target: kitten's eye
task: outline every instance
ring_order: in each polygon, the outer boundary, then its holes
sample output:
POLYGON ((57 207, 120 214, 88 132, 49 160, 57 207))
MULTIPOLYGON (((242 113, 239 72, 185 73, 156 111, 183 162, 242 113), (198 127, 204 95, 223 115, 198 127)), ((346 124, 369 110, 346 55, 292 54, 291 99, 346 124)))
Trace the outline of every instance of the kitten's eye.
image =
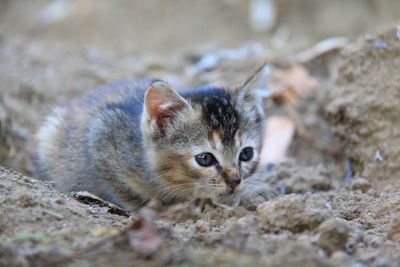
POLYGON ((246 147, 240 152, 239 156, 239 160, 242 161, 248 161, 253 158, 254 151, 252 147, 246 147))
POLYGON ((202 153, 201 153, 195 156, 195 159, 198 164, 203 167, 209 167, 217 163, 217 161, 213 155, 213 154, 206 152, 202 153))

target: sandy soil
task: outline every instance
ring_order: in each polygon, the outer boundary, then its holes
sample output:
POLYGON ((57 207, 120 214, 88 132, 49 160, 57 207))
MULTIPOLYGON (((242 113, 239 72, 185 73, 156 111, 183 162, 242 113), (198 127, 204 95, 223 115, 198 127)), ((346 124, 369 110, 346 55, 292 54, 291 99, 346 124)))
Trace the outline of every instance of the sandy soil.
POLYGON ((337 65, 337 71, 334 77, 335 89, 331 91, 329 104, 326 111, 331 115, 335 124, 335 131, 344 141, 346 154, 352 161, 358 171, 356 175, 370 178, 374 180, 388 180, 388 184, 397 182, 400 171, 398 161, 400 154, 400 133, 398 113, 400 107, 398 103, 400 78, 397 74, 400 69, 400 60, 398 56, 400 51, 398 30, 394 27, 388 27, 383 30, 370 33, 345 49, 342 54, 343 60, 337 65))
MULTIPOLYGON (((155 212, 149 207, 129 217, 96 201, 78 201, 72 194, 66 195, 55 190, 51 183, 36 180, 32 163, 35 131, 52 106, 80 96, 99 85, 121 79, 140 77, 155 77, 163 79, 178 87, 208 83, 235 83, 244 79, 253 68, 266 59, 277 65, 284 65, 291 61, 296 50, 291 46, 274 50, 272 45, 254 46, 243 41, 242 47, 247 55, 238 59, 224 59, 213 67, 199 71, 196 66, 205 55, 222 53, 224 48, 199 46, 172 54, 157 54, 149 52, 110 53, 110 47, 103 49, 50 40, 43 41, 35 36, 14 36, 0 40, 0 164, 13 169, 0 168, 0 266, 204 266, 400 266, 400 189, 399 144, 398 101, 400 61, 400 45, 396 27, 392 25, 366 34, 350 43, 328 61, 312 60, 306 64, 322 83, 319 93, 300 100, 297 111, 312 135, 327 144, 340 148, 344 154, 338 158, 316 148, 297 134, 289 150, 289 161, 272 169, 265 180, 285 192, 277 198, 248 209, 244 207, 233 208, 205 205, 204 210, 178 205, 161 212, 155 212), (153 245, 157 247, 149 253, 142 250, 153 245), (285 58, 281 52, 285 49, 290 52, 285 58), (351 175, 346 165, 352 167, 351 175)), ((268 105, 268 115, 281 114, 281 110, 278 106, 268 105)), ((238 39, 245 40, 255 37, 244 34, 238 39)), ((47 38, 59 36, 50 29, 47 38)), ((134 52, 133 46, 123 48, 134 52)), ((9 32, 4 32, 4 36, 11 36, 9 32)), ((225 42, 233 42, 230 36, 225 42)))

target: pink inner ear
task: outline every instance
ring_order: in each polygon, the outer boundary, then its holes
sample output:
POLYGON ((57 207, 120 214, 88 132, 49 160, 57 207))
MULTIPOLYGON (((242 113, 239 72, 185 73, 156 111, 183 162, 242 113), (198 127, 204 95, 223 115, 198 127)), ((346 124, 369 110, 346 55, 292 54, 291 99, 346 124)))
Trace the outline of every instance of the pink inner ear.
POLYGON ((146 101, 146 108, 149 115, 153 118, 158 119, 165 116, 168 117, 172 115, 174 111, 175 111, 183 105, 172 96, 171 97, 170 92, 162 92, 159 90, 149 90, 146 101))
POLYGON ((176 97, 173 93, 170 88, 165 88, 164 85, 158 86, 160 85, 152 85, 152 87, 148 90, 146 98, 146 110, 148 114, 151 118, 155 119, 160 133, 164 134, 164 129, 165 123, 172 123, 172 121, 167 119, 173 116, 174 112, 183 107, 183 103, 178 99, 176 97))
POLYGON ((162 113, 162 109, 160 107, 165 101, 165 96, 161 95, 163 94, 156 90, 149 90, 147 94, 146 102, 146 106, 147 112, 150 116, 157 119, 160 115, 162 113))

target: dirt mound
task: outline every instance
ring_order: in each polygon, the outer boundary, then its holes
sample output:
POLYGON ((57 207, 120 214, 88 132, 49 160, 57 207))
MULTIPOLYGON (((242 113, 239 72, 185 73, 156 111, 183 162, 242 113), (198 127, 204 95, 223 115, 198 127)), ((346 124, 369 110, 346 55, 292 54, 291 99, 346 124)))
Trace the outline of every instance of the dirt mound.
POLYGON ((108 233, 121 228, 128 222, 126 217, 110 214, 100 209, 82 204, 70 197, 58 192, 48 184, 0 167, 0 201, 1 209, 0 232, 1 239, 0 248, 0 266, 12 266, 18 263, 25 267, 29 261, 34 261, 42 255, 67 253, 76 245, 86 245, 101 238, 102 233, 108 233))
POLYGON ((344 151, 353 164, 357 176, 361 176, 371 180, 382 180, 397 179, 400 174, 400 166, 398 160, 400 156, 400 74, 400 48, 399 33, 395 25, 379 31, 367 34, 343 51, 342 58, 338 65, 334 79, 334 88, 330 93, 330 101, 327 107, 327 112, 334 122, 336 134, 342 138, 344 145, 344 151))

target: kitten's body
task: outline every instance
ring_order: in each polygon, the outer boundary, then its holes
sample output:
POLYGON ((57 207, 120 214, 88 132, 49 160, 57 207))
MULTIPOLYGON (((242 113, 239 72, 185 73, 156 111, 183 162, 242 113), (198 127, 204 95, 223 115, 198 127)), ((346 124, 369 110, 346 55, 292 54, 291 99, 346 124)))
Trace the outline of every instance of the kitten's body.
POLYGON ((157 197, 165 203, 196 198, 218 198, 233 192, 240 182, 252 174, 256 168, 261 147, 262 125, 262 111, 259 100, 249 87, 235 91, 222 88, 207 87, 190 89, 177 93, 164 83, 149 81, 126 81, 102 87, 80 100, 54 110, 38 133, 37 163, 40 176, 53 180, 58 188, 65 192, 86 190, 98 195, 127 209, 133 209, 139 207, 151 198, 157 197), (238 157, 246 159, 242 151, 245 147, 254 147, 254 154, 250 160, 240 161, 238 157), (199 165, 209 159, 208 151, 213 154, 216 163, 206 167, 199 165))

